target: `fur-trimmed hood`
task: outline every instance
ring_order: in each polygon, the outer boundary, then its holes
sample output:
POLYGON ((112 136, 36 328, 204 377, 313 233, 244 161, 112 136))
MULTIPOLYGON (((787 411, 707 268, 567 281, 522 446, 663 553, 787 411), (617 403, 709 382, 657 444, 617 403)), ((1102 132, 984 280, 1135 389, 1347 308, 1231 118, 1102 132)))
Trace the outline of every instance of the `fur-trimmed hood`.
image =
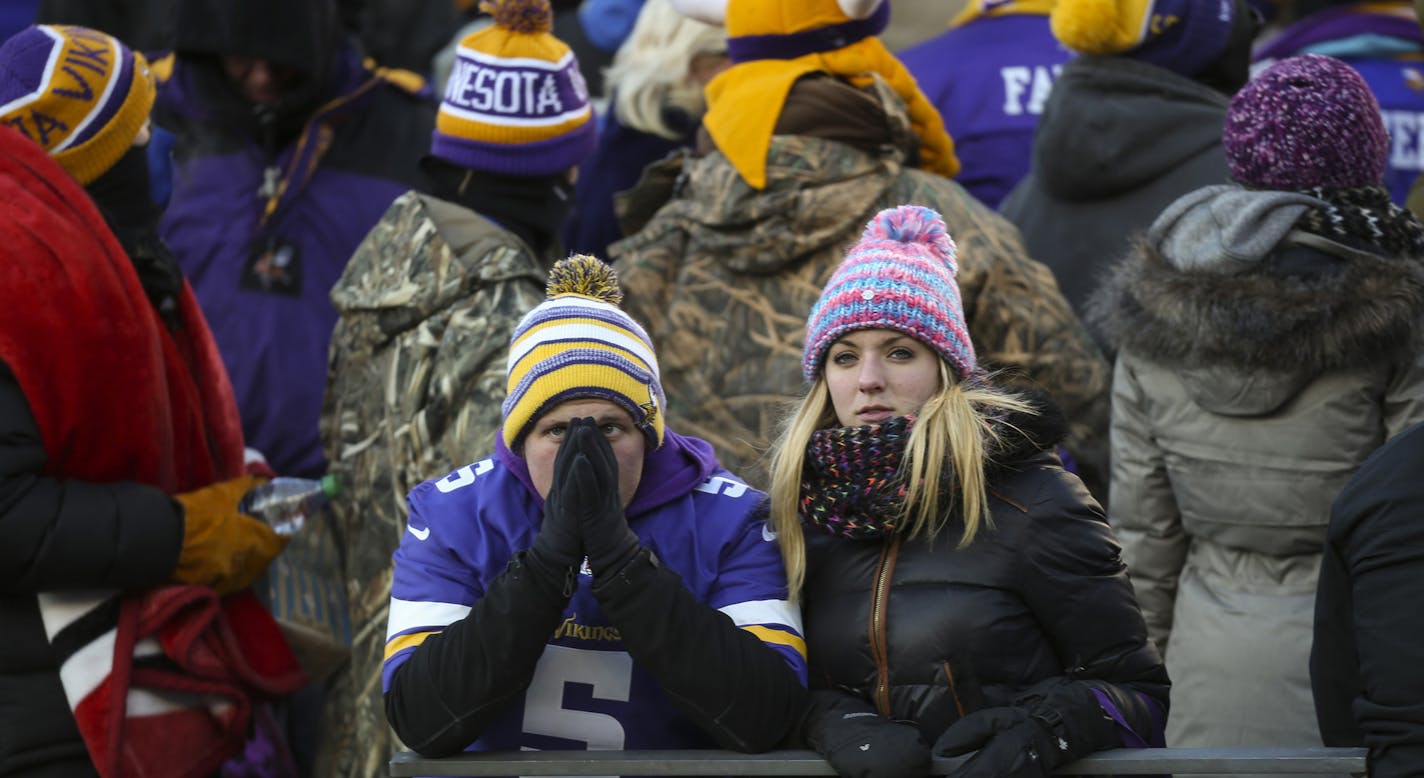
POLYGON ((1239 273, 1199 267, 1186 269, 1163 253, 1171 236, 1138 239, 1132 252, 1115 267, 1092 300, 1088 319, 1109 344, 1180 371, 1200 403, 1247 412, 1266 412, 1293 396, 1302 386, 1324 371, 1357 368, 1411 357, 1421 346, 1421 324, 1424 320, 1424 257, 1387 257, 1297 231, 1286 236, 1274 251, 1239 273))

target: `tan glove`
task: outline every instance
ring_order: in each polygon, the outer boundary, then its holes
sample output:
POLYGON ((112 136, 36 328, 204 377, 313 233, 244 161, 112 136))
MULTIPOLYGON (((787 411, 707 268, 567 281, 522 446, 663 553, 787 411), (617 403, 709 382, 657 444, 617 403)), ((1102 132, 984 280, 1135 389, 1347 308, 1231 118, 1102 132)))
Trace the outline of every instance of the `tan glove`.
POLYGON ((265 480, 246 475, 238 478, 213 484, 194 491, 173 496, 183 507, 185 519, 184 540, 173 579, 180 582, 210 586, 220 594, 229 594, 246 588, 263 573, 271 561, 285 546, 287 541, 262 522, 237 511, 237 505, 246 492, 265 480))

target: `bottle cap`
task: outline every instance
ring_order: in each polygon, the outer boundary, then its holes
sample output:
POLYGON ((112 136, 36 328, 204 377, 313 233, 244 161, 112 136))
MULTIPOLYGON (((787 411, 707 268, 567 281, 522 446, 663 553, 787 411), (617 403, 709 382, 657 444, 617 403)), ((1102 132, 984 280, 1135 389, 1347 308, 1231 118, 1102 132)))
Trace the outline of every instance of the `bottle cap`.
POLYGON ((335 498, 341 493, 341 486, 340 482, 336 476, 332 474, 326 474, 320 479, 321 487, 324 494, 329 498, 335 498))

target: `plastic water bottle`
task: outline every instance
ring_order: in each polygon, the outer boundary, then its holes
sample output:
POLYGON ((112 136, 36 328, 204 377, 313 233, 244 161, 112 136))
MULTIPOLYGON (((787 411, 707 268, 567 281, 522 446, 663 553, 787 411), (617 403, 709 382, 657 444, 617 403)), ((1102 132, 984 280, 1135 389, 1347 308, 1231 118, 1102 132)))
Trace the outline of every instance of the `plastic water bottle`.
POLYGON ((291 536, 300 531, 307 518, 315 514, 327 505, 340 491, 340 484, 334 475, 325 475, 320 480, 290 477, 278 477, 257 486, 245 494, 238 506, 239 511, 259 519, 270 526, 280 536, 291 536))

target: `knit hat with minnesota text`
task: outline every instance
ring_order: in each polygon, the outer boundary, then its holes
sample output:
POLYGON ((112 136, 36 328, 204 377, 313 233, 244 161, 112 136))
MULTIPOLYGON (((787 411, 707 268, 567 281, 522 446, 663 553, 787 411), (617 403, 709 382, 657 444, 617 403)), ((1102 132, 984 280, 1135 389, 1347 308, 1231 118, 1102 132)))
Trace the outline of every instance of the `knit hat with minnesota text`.
POLYGON ((571 48, 551 34, 553 14, 548 0, 484 0, 479 7, 493 15, 495 24, 465 37, 459 44, 436 122, 430 154, 460 167, 501 174, 535 176, 551 175, 575 166, 592 153, 596 143, 595 126, 587 88, 571 48))

